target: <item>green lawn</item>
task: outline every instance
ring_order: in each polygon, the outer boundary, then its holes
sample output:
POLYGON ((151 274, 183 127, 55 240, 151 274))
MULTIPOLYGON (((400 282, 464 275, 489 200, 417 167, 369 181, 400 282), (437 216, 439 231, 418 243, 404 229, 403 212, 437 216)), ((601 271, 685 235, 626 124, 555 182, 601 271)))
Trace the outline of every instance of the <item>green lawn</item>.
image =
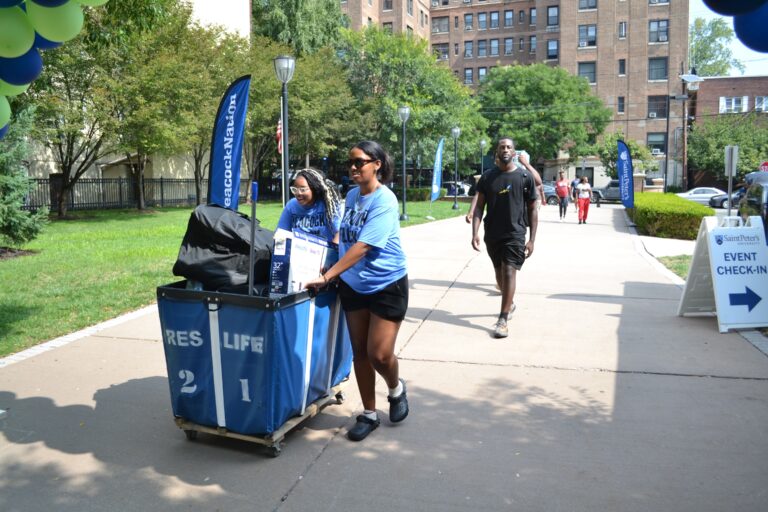
MULTIPOLYGON (((33 255, 0 260, 0 356, 19 351, 37 344, 87 327, 155 302, 155 287, 180 279, 171 272, 192 208, 167 208, 140 212, 135 210, 72 212, 72 219, 63 221, 52 220, 38 239, 22 249, 34 251, 33 255)), ((409 219, 403 226, 428 222, 427 215, 442 219, 465 214, 469 205, 461 204, 459 210, 452 210, 452 201, 437 201, 430 209, 429 202, 410 202, 406 205, 409 219)), ((279 203, 259 203, 256 216, 266 228, 274 229, 281 211, 279 203)), ((250 214, 250 206, 241 206, 241 211, 250 214)))
POLYGON ((667 267, 667 268, 680 277, 685 280, 687 277, 692 257, 689 255, 680 255, 680 256, 658 257, 659 261, 667 267))

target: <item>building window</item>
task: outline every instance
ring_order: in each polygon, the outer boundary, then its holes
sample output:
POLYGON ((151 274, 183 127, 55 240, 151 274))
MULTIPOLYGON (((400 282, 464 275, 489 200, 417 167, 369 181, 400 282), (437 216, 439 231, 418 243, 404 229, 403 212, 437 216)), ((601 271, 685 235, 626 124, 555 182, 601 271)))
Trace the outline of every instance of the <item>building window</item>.
POLYGON ((525 22, 525 12, 522 10, 520 10, 519 13, 519 23, 522 24, 525 22))
POLYGON ((650 58, 648 62, 648 80, 667 80, 668 76, 668 61, 667 57, 660 57, 658 58, 650 58))
POLYGON ((768 96, 755 96, 755 111, 760 112, 768 112, 768 96))
POLYGON ((368 27, 372 27, 373 26, 373 22, 372 18, 368 17, 367 20, 367 25, 368 27))
POLYGON ((524 38, 520 37, 522 38, 519 38, 519 51, 524 51, 524 38))
POLYGON ((390 33, 394 32, 393 31, 393 23, 391 22, 386 22, 382 24, 382 28, 390 33))
POLYGON ((558 55, 559 53, 558 48, 559 44, 557 39, 547 40, 547 59, 558 59, 558 55))
POLYGON ((448 60, 449 56, 449 43, 441 43, 439 44, 434 44, 432 48, 433 48, 433 52, 437 55, 437 60, 448 60))
POLYGON ((454 16, 454 27, 457 28, 459 27, 459 20, 458 16, 454 16))
POLYGON ((469 31, 473 30, 473 14, 466 14, 465 13, 464 18, 465 31, 469 31))
POLYGON ((407 0, 407 13, 412 16, 413 14, 413 0, 407 0))
POLYGON ((666 145, 666 133, 648 133, 646 145, 651 150, 652 154, 657 155, 665 153, 666 145))
POLYGON ((487 44, 486 40, 478 40, 477 43, 477 50, 478 50, 477 54, 478 58, 485 57, 487 57, 486 44, 487 44))
POLYGON ((581 49, 581 47, 596 47, 596 25, 579 25, 579 41, 578 45, 581 49))
POLYGON ((744 97, 739 96, 737 97, 719 97, 719 113, 733 113, 748 112, 748 97, 744 96, 744 97))
POLYGON ((660 96, 648 96, 648 118, 660 118, 665 119, 667 116, 667 96, 662 95, 660 96))
POLYGON ((655 43, 658 42, 668 42, 668 20, 653 20, 649 22, 649 42, 655 43))
POLYGON ((368 0, 368 5, 371 6, 373 5, 373 0, 368 0))
POLYGON ((458 56, 459 54, 459 43, 454 43, 454 55, 458 56))
POLYGON ((485 78, 487 73, 487 69, 485 67, 481 67, 479 68, 478 69, 478 83, 482 83, 482 82, 485 78))
POLYGON ((623 22, 619 22, 618 29, 618 38, 621 39, 625 39, 627 36, 627 22, 625 21, 621 21, 623 22))
POLYGON ((597 7, 597 0, 579 0, 579 10, 592 9, 596 9, 597 7))
POLYGON ((512 10, 506 10, 504 13, 504 26, 505 28, 512 27, 514 23, 514 11, 512 10))
POLYGON ((465 58, 469 58, 473 57, 473 42, 471 41, 465 41, 464 44, 464 56, 465 58))
POLYGON ((391 0, 384 0, 383 5, 383 10, 392 10, 393 8, 393 1, 391 0))
POLYGON ((617 99, 617 113, 622 114, 626 113, 625 112, 625 97, 620 95, 617 99))
POLYGON ((651 5, 662 4, 664 5, 669 4, 669 0, 650 0, 647 2, 651 5))
POLYGON ((622 76, 626 75, 626 59, 619 59, 618 62, 618 76, 622 76))
POLYGON ((432 18, 432 33, 447 33, 449 30, 449 17, 441 17, 437 18, 432 18))
POLYGON ((547 26, 555 26, 559 25, 559 6, 549 6, 547 9, 547 26))
POLYGON ((490 41, 490 45, 489 52, 490 56, 498 56, 499 54, 499 40, 497 39, 491 39, 490 41))
POLYGON ((529 21, 530 25, 536 25, 537 13, 537 12, 536 8, 531 8, 530 10, 529 21))
POLYGON ((406 28, 406 33, 407 37, 412 37, 413 35, 413 28, 409 25, 407 25, 406 28))
POLYGON ((467 84, 472 84, 473 82, 473 69, 471 68, 465 68, 464 71, 464 83, 467 84))
POLYGON ((504 55, 510 55, 513 53, 514 45, 514 39, 512 38, 505 38, 504 41, 504 55))
POLYGON ((587 79, 590 84, 596 84, 596 62, 579 62, 578 65, 578 76, 587 78, 587 79))
POLYGON ((536 52, 537 42, 537 37, 534 35, 529 37, 529 51, 530 53, 534 53, 536 52))
POLYGON ((499 12, 497 11, 494 11, 490 12, 490 27, 491 29, 495 29, 499 28, 499 12))
POLYGON ((483 30, 487 29, 487 13, 478 13, 477 17, 478 23, 478 30, 483 30))

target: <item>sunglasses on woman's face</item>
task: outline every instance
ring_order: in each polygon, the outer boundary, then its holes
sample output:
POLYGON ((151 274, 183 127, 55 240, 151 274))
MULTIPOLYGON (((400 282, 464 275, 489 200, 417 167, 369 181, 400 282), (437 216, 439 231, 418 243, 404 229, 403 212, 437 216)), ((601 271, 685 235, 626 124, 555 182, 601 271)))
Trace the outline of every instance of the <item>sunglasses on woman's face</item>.
POLYGON ((370 159, 357 158, 353 159, 349 159, 347 162, 347 167, 350 168, 360 169, 369 163, 375 162, 377 159, 370 159))
POLYGON ((311 189, 308 187, 299 187, 291 186, 290 189, 291 193, 295 194, 308 192, 311 189))

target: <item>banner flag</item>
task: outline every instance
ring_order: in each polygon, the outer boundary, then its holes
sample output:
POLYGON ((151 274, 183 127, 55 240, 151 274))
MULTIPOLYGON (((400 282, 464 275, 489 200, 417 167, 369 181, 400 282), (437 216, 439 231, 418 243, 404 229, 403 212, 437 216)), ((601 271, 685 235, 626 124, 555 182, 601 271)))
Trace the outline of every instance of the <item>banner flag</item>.
POLYGON ((433 170, 433 176, 431 192, 431 202, 433 202, 439 198, 442 179, 442 158, 444 143, 444 138, 441 138, 436 151, 433 170))
POLYGON ((251 75, 246 75, 237 79, 229 86, 220 103, 214 124, 211 143, 209 184, 208 189, 208 202, 237 211, 240 186, 240 168, 251 75))
POLYGON ((281 113, 281 117, 278 121, 276 136, 277 146, 277 150, 278 154, 282 155, 283 150, 282 149, 282 115, 281 113))
POLYGON ((632 159, 629 149, 622 140, 618 140, 618 155, 617 166, 621 200, 625 208, 634 208, 634 193, 633 172, 632 159))

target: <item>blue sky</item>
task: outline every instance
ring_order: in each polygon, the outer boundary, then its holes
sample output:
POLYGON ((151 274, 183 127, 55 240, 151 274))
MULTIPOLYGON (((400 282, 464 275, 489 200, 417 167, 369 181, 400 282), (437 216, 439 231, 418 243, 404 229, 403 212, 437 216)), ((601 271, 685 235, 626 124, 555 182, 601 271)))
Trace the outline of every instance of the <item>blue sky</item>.
MULTIPOLYGON (((753 51, 743 45, 735 36, 731 44, 731 49, 735 57, 743 62, 746 68, 743 76, 768 76, 768 54, 753 51)), ((689 0, 689 19, 691 23, 695 18, 700 17, 707 19, 721 17, 725 18, 728 25, 733 29, 732 17, 724 17, 711 11, 701 0, 689 0)), ((731 68, 731 76, 742 76, 736 68, 731 68)))

